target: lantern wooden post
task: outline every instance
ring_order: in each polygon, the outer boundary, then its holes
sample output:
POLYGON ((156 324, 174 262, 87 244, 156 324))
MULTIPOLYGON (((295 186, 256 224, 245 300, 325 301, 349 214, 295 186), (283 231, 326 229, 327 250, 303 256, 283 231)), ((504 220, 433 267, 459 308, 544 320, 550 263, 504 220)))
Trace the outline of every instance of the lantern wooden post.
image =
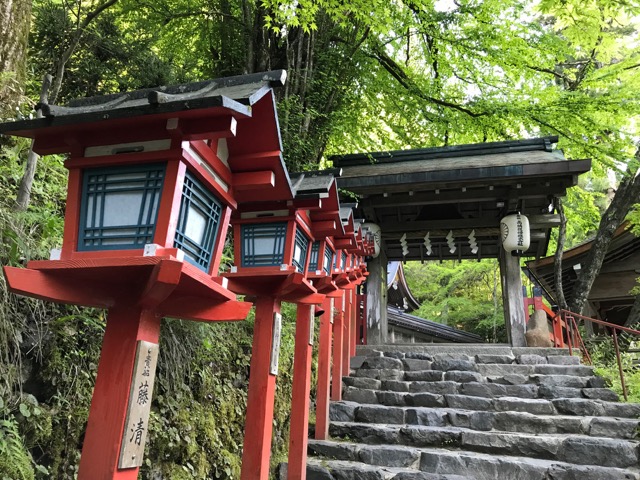
POLYGON ((328 438, 329 415, 329 403, 331 372, 332 323, 334 298, 327 296, 322 307, 324 312, 320 319, 318 362, 318 372, 316 402, 316 415, 315 438, 320 440, 324 440, 328 438))
POLYGON ((277 373, 272 370, 272 355, 277 355, 279 348, 279 331, 274 337, 274 325, 278 328, 276 317, 280 315, 280 302, 272 297, 263 296, 257 299, 256 306, 253 343, 250 366, 250 373, 245 426, 245 439, 243 448, 241 480, 268 480, 273 420, 274 399, 277 373), (273 338, 278 342, 274 349, 273 338))
POLYGON ((359 336, 358 331, 358 319, 357 292, 357 283, 351 293, 352 298, 352 302, 351 306, 352 310, 351 317, 352 315, 352 328, 350 350, 350 357, 355 356, 356 352, 356 345, 358 341, 359 336))
POLYGON ((351 284, 344 287, 345 293, 345 302, 343 322, 342 360, 342 376, 348 376, 350 372, 350 357, 352 333, 352 293, 355 286, 351 284))
POLYGON ((298 304, 297 310, 294 361, 292 403, 288 461, 288 480, 304 480, 306 476, 306 467, 308 436, 309 409, 310 401, 311 367, 313 332, 311 328, 313 316, 313 306, 298 304))
MULTIPOLYGON (((136 343, 140 340, 158 344, 160 329, 160 317, 153 311, 124 307, 109 310, 89 416, 78 474, 78 479, 95 479, 134 480, 138 478, 138 468, 118 469, 118 463, 121 452, 121 443, 124 434, 126 443, 130 433, 131 442, 136 440, 136 425, 133 431, 128 432, 130 425, 125 425, 133 371, 136 358, 136 343)), ((139 425, 147 434, 148 424, 139 425)), ((147 401, 151 402, 151 392, 147 401)))
POLYGON ((334 318, 333 331, 333 361, 332 368, 331 397, 331 401, 340 401, 342 397, 343 355, 343 349, 344 329, 343 325, 344 319, 344 312, 343 308, 345 291, 341 289, 336 297, 334 305, 336 310, 334 318))
MULTIPOLYGON (((312 305, 320 305, 325 297, 310 281, 307 276, 314 240, 314 223, 309 213, 321 209, 323 205, 321 197, 333 189, 337 200, 337 191, 333 174, 323 172, 291 174, 295 181, 291 184, 279 151, 273 151, 267 160, 261 157, 262 167, 274 175, 266 176, 274 180, 274 185, 263 184, 255 193, 248 187, 232 222, 234 226, 234 266, 224 275, 228 280, 230 289, 238 293, 257 297, 260 306, 264 297, 297 304, 296 333, 294 367, 294 385, 291 414, 290 455, 289 477, 303 479, 306 474, 306 457, 311 366, 312 305)), ((252 356, 241 476, 242 480, 268 479, 269 469, 275 386, 277 372, 263 367, 267 360, 264 348, 268 335, 258 327, 256 310, 256 326, 252 356)), ((333 223, 322 222, 318 228, 335 228, 333 223)), ((315 259, 314 271, 324 259, 324 255, 315 259)), ((260 316, 265 318, 270 311, 265 307, 260 316)))

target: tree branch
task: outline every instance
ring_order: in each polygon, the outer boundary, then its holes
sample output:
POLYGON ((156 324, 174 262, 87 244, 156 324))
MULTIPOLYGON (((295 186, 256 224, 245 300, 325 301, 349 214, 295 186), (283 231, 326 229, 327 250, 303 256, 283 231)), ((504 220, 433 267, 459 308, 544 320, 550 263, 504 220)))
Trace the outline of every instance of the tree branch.
POLYGON ((69 45, 62 55, 58 62, 56 70, 55 79, 50 93, 51 103, 55 103, 61 88, 66 65, 78 46, 83 34, 90 23, 101 13, 115 4, 119 0, 107 0, 88 13, 85 18, 77 27, 73 33, 69 45))
POLYGON ((488 112, 475 112, 461 105, 436 98, 428 95, 422 91, 420 87, 413 82, 405 72, 403 68, 399 65, 390 57, 380 49, 376 49, 376 51, 368 56, 376 59, 391 76, 397 80, 400 85, 420 98, 434 104, 461 112, 473 118, 476 118, 488 115, 488 112))

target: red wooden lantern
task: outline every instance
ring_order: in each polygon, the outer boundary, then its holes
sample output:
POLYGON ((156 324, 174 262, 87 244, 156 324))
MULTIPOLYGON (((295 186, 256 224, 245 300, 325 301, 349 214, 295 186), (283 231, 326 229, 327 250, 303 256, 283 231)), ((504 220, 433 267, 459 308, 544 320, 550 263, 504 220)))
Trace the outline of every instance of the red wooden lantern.
MULTIPOLYGON (((322 400, 328 413, 328 390, 329 378, 332 312, 334 299, 330 297, 340 290, 333 284, 331 272, 335 248, 333 244, 333 235, 344 233, 339 213, 339 204, 337 188, 334 176, 340 172, 325 171, 321 172, 306 172, 302 174, 292 174, 292 183, 297 186, 296 198, 299 203, 305 198, 304 204, 312 209, 308 210, 311 232, 315 240, 311 245, 309 261, 307 267, 307 277, 319 293, 327 295, 322 303, 320 323, 320 350, 324 348, 323 354, 318 363, 318 376, 324 378, 324 387, 322 400), (311 190, 320 195, 320 203, 313 205, 308 198, 311 190)), ((305 478, 307 453, 310 400, 311 366, 313 335, 313 322, 306 321, 311 312, 303 305, 299 304, 296 322, 296 333, 289 451, 287 475, 290 480, 305 478)))
MULTIPOLYGON (((320 304, 324 298, 306 277, 314 239, 314 224, 310 213, 322 208, 324 199, 335 183, 332 173, 309 173, 292 175, 290 184, 287 180, 275 185, 270 199, 258 194, 240 204, 232 220, 234 228, 234 266, 224 275, 233 291, 256 298, 255 326, 247 406, 246 429, 241 478, 245 480, 268 479, 270 451, 280 329, 280 303, 284 300, 299 304, 296 322, 296 350, 294 364, 294 377, 299 379, 293 393, 296 398, 308 397, 309 376, 307 372, 310 360, 309 340, 311 333, 312 305, 320 304)), ((298 437, 306 437, 305 427, 308 410, 298 399, 292 415, 292 428, 298 437)), ((281 160, 274 157, 269 170, 286 172, 281 160)))
POLYGON ((11 291, 57 302, 101 307, 110 309, 79 470, 79 479, 136 479, 141 464, 150 405, 149 396, 139 396, 141 389, 152 392, 161 316, 169 316, 203 321, 244 320, 251 305, 237 300, 217 274, 231 212, 249 189, 268 198, 275 184, 287 180, 285 172, 275 173, 264 168, 279 148, 279 135, 271 87, 283 84, 286 74, 281 71, 72 101, 68 107, 42 105, 43 118, 0 125, 0 133, 34 138, 34 150, 39 154, 68 153, 69 179, 63 245, 48 261, 30 261, 26 269, 5 267, 4 271, 11 291))

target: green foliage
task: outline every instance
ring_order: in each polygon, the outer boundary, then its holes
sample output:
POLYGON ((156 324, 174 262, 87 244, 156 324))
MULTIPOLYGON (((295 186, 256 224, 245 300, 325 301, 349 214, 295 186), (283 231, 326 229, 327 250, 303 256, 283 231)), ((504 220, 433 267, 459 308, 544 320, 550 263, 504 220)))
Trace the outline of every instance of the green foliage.
POLYGON ((14 417, 4 418, 4 414, 0 419, 0 478, 4 479, 21 480, 33 480, 35 476, 28 451, 24 447, 17 423, 14 417))
POLYGON ((629 214, 627 218, 632 224, 632 230, 635 235, 640 235, 640 204, 635 204, 629 214))
MULTIPOLYGON (((587 339, 586 343, 597 375, 602 376, 606 380, 608 385, 623 399, 623 394, 618 365, 612 338, 608 336, 606 337, 596 337, 591 339, 587 339)), ((634 403, 640 403, 640 371, 637 367, 638 356, 635 353, 621 352, 621 361, 624 374, 624 378, 629 402, 634 403)), ((635 342, 630 344, 636 348, 635 342)))
POLYGON ((454 262, 428 262, 424 264, 417 262, 407 262, 404 267, 407 282, 414 296, 421 304, 420 308, 411 314, 480 335, 488 341, 499 342, 506 340, 506 334, 497 260, 484 260, 480 262, 465 261, 460 263, 454 262))
MULTIPOLYGON (((174 83, 176 78, 172 64, 160 59, 151 47, 156 35, 144 25, 119 21, 123 13, 115 7, 100 14, 83 33, 77 50, 66 65, 64 82, 56 104, 72 98, 119 92, 174 83)), ((72 40, 77 24, 77 14, 87 15, 85 9, 91 9, 91 2, 60 2, 49 0, 34 1, 34 17, 31 42, 32 54, 30 59, 36 80, 42 78, 44 73, 55 73, 58 63, 72 40)), ((32 84, 33 95, 39 90, 39 85, 32 84)))

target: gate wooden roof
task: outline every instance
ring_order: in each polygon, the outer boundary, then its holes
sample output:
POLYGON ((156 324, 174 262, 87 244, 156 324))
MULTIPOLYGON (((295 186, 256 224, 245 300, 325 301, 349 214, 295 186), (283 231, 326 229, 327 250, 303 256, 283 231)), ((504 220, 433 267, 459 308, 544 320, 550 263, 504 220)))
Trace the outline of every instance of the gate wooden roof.
MULTIPOLYGON (((617 229, 607 250, 601 270, 596 278, 589 294, 588 300, 599 318, 603 318, 615 323, 623 324, 627 317, 636 296, 630 292, 637 285, 636 281, 640 272, 640 238, 632 233, 630 224, 626 221, 617 229)), ((581 265, 586 259, 593 243, 593 238, 563 252, 562 261, 562 283, 566 301, 571 302, 574 296, 574 288, 581 265)), ((554 304, 556 283, 554 273, 554 256, 527 262, 525 273, 536 283, 544 288, 548 300, 554 304)))
POLYGON ((334 166, 342 169, 342 175, 338 180, 338 188, 357 194, 360 199, 355 215, 380 225, 385 252, 390 260, 470 259, 495 258, 499 253, 499 220, 510 211, 519 210, 529 218, 531 226, 531 246, 525 254, 537 257, 545 256, 551 229, 559 224, 559 217, 553 213, 552 202, 554 197, 565 196, 567 188, 576 184, 579 175, 590 170, 591 160, 567 160, 561 150, 555 149, 558 137, 546 137, 534 139, 395 151, 332 156, 334 166), (405 233, 410 253, 403 258, 400 239, 405 233), (472 253, 469 237, 473 230, 478 246, 477 253, 472 253), (433 252, 429 256, 423 240, 428 232, 433 252), (453 254, 446 237, 452 231, 453 254))

